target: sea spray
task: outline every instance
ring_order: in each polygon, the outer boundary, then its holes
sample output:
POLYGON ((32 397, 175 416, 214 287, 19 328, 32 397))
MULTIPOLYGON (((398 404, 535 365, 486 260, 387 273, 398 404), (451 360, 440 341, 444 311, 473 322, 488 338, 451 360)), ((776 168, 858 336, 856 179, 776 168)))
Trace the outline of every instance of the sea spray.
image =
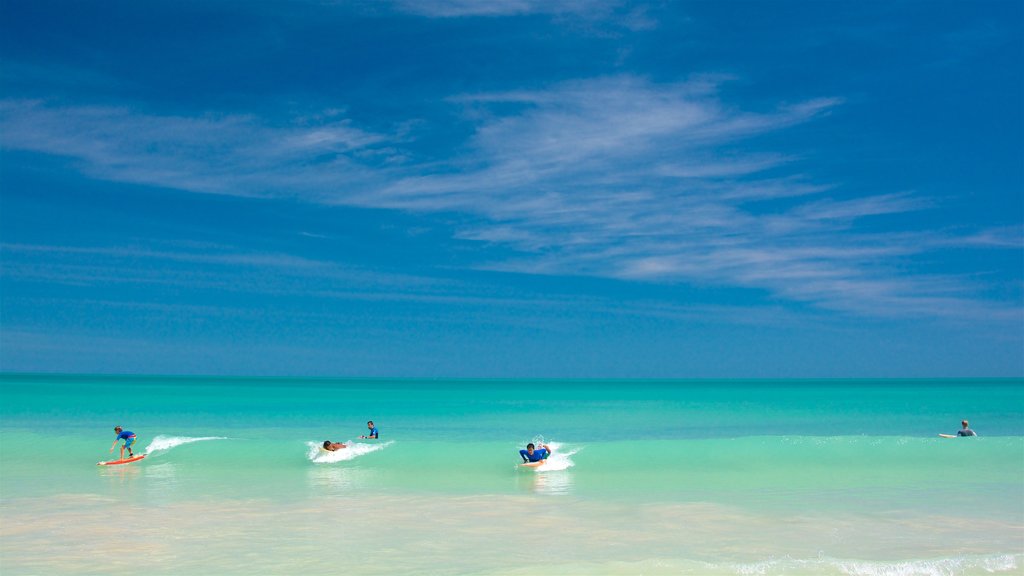
POLYGON ((534 441, 535 446, 539 447, 543 445, 547 446, 551 452, 549 456, 543 464, 531 469, 537 472, 549 472, 566 470, 575 465, 571 457, 580 451, 583 447, 575 447, 570 449, 566 449, 561 442, 544 442, 542 437, 537 436, 534 441))
POLYGON ((393 441, 382 443, 353 443, 349 441, 345 443, 346 447, 333 451, 326 450, 322 447, 322 443, 312 442, 305 442, 308 448, 307 457, 311 462, 318 464, 328 464, 351 460, 356 458, 385 448, 393 444, 393 441))
POLYGON ((218 440, 225 440, 228 438, 219 436, 203 437, 185 437, 157 435, 146 448, 146 454, 152 454, 158 451, 167 451, 176 447, 186 444, 203 441, 218 440))

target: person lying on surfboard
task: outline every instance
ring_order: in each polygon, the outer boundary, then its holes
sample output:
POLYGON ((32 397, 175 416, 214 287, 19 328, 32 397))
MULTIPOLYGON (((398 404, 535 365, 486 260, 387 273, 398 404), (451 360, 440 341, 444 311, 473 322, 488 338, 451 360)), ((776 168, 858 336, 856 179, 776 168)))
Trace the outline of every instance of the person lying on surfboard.
POLYGON ((346 446, 342 443, 333 443, 329 440, 325 440, 322 446, 324 450, 330 451, 334 451, 346 448, 346 446))
POLYGON ((978 436, 975 432, 969 428, 969 422, 966 420, 962 420, 962 429, 958 431, 956 435, 939 434, 939 436, 947 438, 953 438, 958 436, 963 437, 978 436))
POLYGON ((129 453, 129 458, 134 457, 131 446, 136 442, 136 436, 133 432, 124 430, 119 426, 115 426, 114 431, 117 436, 109 451, 112 452, 114 448, 120 440, 124 440, 124 443, 121 447, 119 460, 124 460, 124 450, 127 449, 129 453))
POLYGON ((523 459, 523 463, 539 462, 548 458, 553 451, 547 444, 541 444, 541 449, 535 449, 535 445, 532 443, 528 443, 525 450, 520 450, 520 454, 523 459))

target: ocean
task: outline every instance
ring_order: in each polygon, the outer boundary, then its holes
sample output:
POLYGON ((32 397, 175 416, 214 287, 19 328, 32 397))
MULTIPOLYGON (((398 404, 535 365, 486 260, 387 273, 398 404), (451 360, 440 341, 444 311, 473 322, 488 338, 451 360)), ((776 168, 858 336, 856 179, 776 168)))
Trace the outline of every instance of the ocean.
POLYGON ((522 380, 340 379, 26 375, 0 375, 0 574, 26 574, 345 574, 530 575, 534 574, 887 575, 1024 574, 1024 380, 522 380), (137 434, 141 462, 104 468, 117 424, 137 434), (555 450, 547 465, 535 470, 521 467, 518 452, 527 442, 546 443, 555 450), (937 433, 955 433, 966 417, 979 437, 943 439, 937 433), (348 448, 329 454, 317 448, 325 440, 347 443, 348 448), (379 440, 362 440, 368 419, 377 423, 379 440))

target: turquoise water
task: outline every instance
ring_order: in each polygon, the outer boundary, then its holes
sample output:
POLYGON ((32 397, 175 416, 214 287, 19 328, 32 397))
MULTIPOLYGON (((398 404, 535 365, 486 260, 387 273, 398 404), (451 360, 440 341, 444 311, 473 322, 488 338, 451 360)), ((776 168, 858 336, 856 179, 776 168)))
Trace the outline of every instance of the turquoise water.
POLYGON ((146 573, 400 573, 931 574, 1020 573, 1024 564, 1024 384, 1021 380, 662 381, 258 379, 5 375, 0 378, 0 565, 5 573, 139 573, 139 565, 102 551, 108 538, 128 538, 146 552, 146 573), (138 434, 145 461, 125 466, 97 468, 96 461, 108 459, 115 423, 138 434), (519 448, 539 439, 552 444, 556 452, 546 469, 527 470, 517 466, 519 448), (955 432, 967 417, 980 438, 944 440, 936 434, 955 432), (326 455, 314 447, 325 439, 349 443, 345 451, 326 455), (358 440, 370 418, 380 427, 380 441, 358 440), (320 555, 321 539, 340 549, 336 554, 320 555))

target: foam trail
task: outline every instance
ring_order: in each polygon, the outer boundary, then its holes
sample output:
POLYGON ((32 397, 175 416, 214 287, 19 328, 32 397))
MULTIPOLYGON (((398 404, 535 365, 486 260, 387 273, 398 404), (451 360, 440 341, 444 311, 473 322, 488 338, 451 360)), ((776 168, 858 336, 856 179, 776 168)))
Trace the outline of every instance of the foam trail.
POLYGON ((146 448, 146 453, 151 454, 157 451, 162 451, 169 450, 178 446, 185 444, 202 441, 228 439, 225 437, 189 437, 169 436, 157 435, 146 448))
POLYGON ((543 443, 552 449, 551 455, 547 458, 543 464, 533 469, 537 472, 547 472, 565 470, 575 465, 571 458, 583 448, 574 448, 563 451, 563 444, 559 442, 550 442, 544 443, 542 438, 540 442, 533 442, 538 445, 543 443))
POLYGON ((369 453, 383 449, 394 442, 390 441, 383 443, 351 443, 351 441, 345 441, 346 448, 331 452, 327 451, 322 448, 322 442, 306 442, 308 449, 307 457, 311 462, 319 464, 332 463, 351 460, 369 453))

